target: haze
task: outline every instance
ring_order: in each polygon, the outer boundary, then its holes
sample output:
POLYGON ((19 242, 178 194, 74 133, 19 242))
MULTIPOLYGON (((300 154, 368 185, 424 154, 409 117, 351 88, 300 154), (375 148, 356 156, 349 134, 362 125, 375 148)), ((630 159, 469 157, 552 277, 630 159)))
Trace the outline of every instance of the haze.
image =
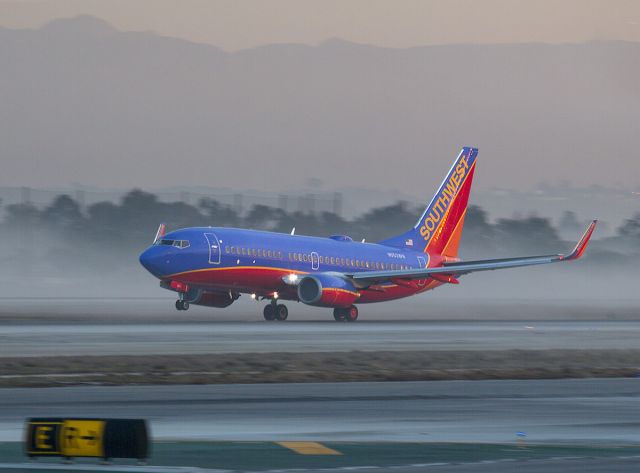
POLYGON ((640 41, 640 4, 633 0, 482 0, 411 0, 391 1, 369 0, 275 0, 267 1, 189 0, 180 2, 164 0, 101 0, 0 0, 0 25, 12 28, 38 28, 52 19, 87 14, 103 18, 121 30, 152 31, 164 35, 217 46, 226 50, 236 50, 274 43, 294 43, 315 44, 334 37, 356 42, 397 48, 441 44, 466 43, 526 43, 530 42, 571 43, 599 40, 640 41))
POLYGON ((255 2, 67 1, 0 1, 0 61, 4 66, 0 81, 0 158, 3 164, 0 186, 67 187, 78 185, 115 189, 208 186, 285 193, 315 180, 329 190, 362 188, 403 192, 426 200, 462 145, 481 148, 476 188, 533 189, 540 182, 636 189, 640 165, 634 145, 640 132, 640 89, 636 79, 640 74, 640 4, 629 1, 581 1, 331 2, 291 1, 255 2))

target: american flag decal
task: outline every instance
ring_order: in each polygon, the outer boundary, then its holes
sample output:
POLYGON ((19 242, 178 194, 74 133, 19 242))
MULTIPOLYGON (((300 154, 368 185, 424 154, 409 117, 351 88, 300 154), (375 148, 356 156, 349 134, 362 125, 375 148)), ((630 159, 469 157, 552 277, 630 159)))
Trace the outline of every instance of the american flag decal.
POLYGON ((408 240, 407 239, 405 243, 406 245, 407 246, 413 246, 413 239, 409 239, 408 240))

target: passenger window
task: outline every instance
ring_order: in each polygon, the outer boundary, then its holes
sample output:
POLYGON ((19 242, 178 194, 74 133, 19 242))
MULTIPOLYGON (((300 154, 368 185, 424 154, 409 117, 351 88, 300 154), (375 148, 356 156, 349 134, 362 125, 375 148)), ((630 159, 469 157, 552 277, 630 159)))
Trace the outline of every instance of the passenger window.
POLYGON ((272 256, 272 250, 267 250, 267 254, 268 258, 271 258, 272 256))
POLYGON ((230 251, 230 250, 229 246, 225 246, 225 253, 227 253, 227 255, 230 251))
POLYGON ((303 254, 303 262, 308 262, 308 258, 307 254, 303 254))
POLYGON ((323 257, 321 256, 319 256, 318 261, 319 259, 319 264, 322 264, 323 262, 323 257))

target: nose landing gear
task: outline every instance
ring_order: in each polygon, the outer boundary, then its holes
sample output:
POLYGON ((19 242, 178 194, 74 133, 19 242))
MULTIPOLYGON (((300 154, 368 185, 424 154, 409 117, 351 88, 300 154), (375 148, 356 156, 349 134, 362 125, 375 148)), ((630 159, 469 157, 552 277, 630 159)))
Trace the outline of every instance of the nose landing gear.
POLYGON ((175 306, 178 311, 185 311, 189 309, 189 302, 188 302, 184 300, 178 300, 175 302, 175 306))

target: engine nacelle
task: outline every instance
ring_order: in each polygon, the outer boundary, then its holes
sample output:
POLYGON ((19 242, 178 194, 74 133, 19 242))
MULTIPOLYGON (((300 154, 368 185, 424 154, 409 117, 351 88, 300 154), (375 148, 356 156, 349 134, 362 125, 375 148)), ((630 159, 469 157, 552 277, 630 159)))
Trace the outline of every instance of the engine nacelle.
POLYGON ((352 283, 338 276, 324 274, 322 275, 311 275, 303 277, 299 282, 297 290, 299 300, 304 303, 310 305, 315 306, 344 308, 349 307, 361 296, 352 283))

